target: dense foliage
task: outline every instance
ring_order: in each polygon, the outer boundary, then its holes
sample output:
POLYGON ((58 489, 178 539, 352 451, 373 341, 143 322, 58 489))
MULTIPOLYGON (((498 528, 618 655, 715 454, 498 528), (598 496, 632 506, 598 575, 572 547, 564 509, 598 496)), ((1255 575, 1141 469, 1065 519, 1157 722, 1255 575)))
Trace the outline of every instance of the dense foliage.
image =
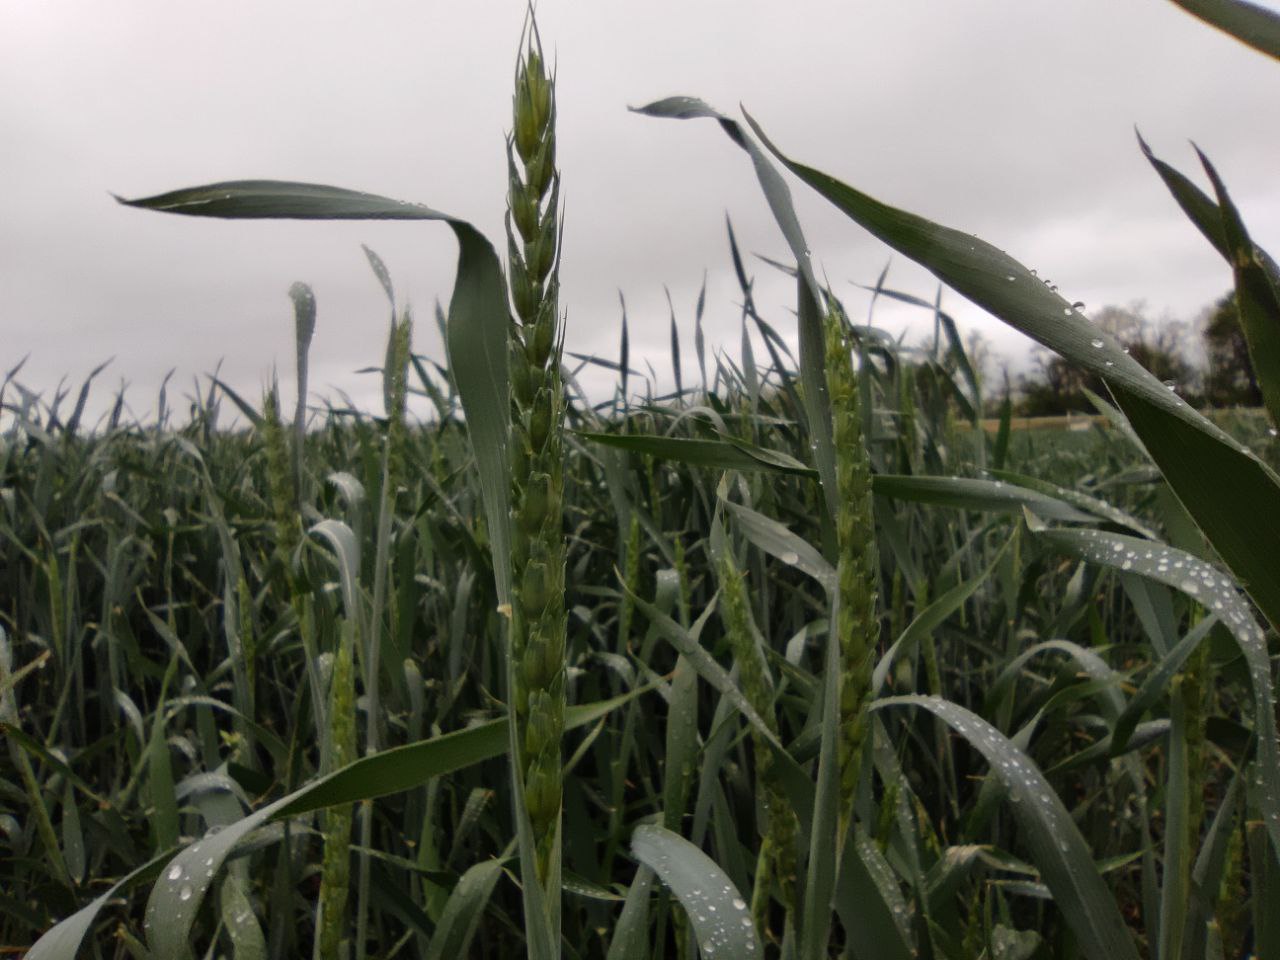
MULTIPOLYGON (((35 959, 91 957, 383 957, 682 958, 1227 958, 1280 952, 1280 762, 1274 667, 1280 533, 1280 354, 1269 353, 1280 314, 1280 270, 1252 241, 1210 163, 1214 199, 1146 151, 1176 199, 1235 270, 1240 324, 1268 414, 1219 428, 1017 260, 978 239, 889 206, 784 155, 761 131, 683 96, 645 106, 649 116, 712 120, 750 159, 795 259, 796 318, 763 318, 731 234, 747 331, 739 357, 706 352, 698 300, 692 365, 672 321, 676 394, 659 398, 620 353, 619 387, 613 402, 593 407, 555 357, 556 192, 519 195, 551 167, 553 103, 531 43, 516 75, 539 128, 513 161, 510 269, 471 225, 426 206, 312 184, 238 180, 128 202, 133 206, 198 216, 443 220, 459 240, 458 285, 443 317, 449 363, 413 354, 410 325, 380 259, 368 254, 391 304, 383 417, 331 410, 306 423, 306 359, 318 316, 309 288, 293 286, 300 389, 294 422, 285 424, 275 388, 254 405, 215 381, 184 425, 124 423, 119 402, 104 430, 80 429, 88 383, 69 414, 7 378, 0 394, 0 668, 0 940, 35 959), (951 318, 938 311, 932 347, 913 352, 849 313, 820 285, 778 164, 962 294, 1100 379, 1107 429, 1013 433, 1008 402, 996 433, 984 431, 982 385, 951 318), (406 415, 414 392, 435 405, 423 423, 406 415), (217 426, 227 404, 249 424, 240 431, 217 426), (798 323, 796 357, 777 328, 798 323)), ((1187 0, 1185 6, 1280 57, 1280 24, 1246 4, 1187 0)))

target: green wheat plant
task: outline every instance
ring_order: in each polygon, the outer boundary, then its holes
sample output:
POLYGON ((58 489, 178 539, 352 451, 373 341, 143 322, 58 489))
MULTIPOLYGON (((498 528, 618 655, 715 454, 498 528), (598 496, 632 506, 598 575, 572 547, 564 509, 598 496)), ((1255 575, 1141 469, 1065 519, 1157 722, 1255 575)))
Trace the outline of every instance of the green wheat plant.
POLYGON ((563 501, 563 390, 560 379, 562 336, 559 314, 557 266, 560 238, 558 202, 559 176, 555 166, 555 90, 534 31, 516 72, 512 134, 509 140, 508 236, 509 274, 516 317, 511 334, 512 426, 510 440, 513 527, 511 557, 513 594, 511 625, 512 696, 519 771, 524 799, 535 841, 537 878, 551 898, 560 892, 551 872, 558 856, 562 796, 561 748, 566 700, 563 501))
MULTIPOLYGON (((76 392, 30 390, 18 365, 0 383, 0 948, 35 960, 306 957, 761 960, 1190 960, 1280 956, 1280 747, 1275 726, 1280 526, 1274 335, 1280 323, 1280 270, 1253 241, 1217 170, 1201 156, 1209 191, 1139 144, 1165 188, 1226 262, 1271 417, 1219 424, 1190 407, 1017 259, 975 237, 892 206, 789 156, 750 115, 732 118, 689 96, 654 102, 641 114, 707 120, 748 156, 792 261, 763 261, 796 284, 795 312, 773 316, 756 301, 752 263, 728 228, 741 327, 734 348, 707 344, 705 287, 692 306, 668 299, 674 389, 635 368, 632 333, 652 318, 621 313, 618 351, 607 357, 566 352, 559 280, 561 233, 554 77, 531 19, 520 41, 506 158, 507 258, 470 222, 428 206, 332 186, 267 180, 219 182, 123 203, 192 217, 441 221, 459 242, 456 286, 438 313, 446 356, 425 356, 385 263, 362 251, 390 305, 380 416, 312 398, 308 352, 326 336, 309 286, 290 288, 298 391, 290 424, 276 382, 251 404, 217 374, 194 386, 185 420, 167 381, 144 421, 117 392, 98 426, 85 423, 95 369, 76 392), (983 429, 984 387, 949 310, 962 295, 1106 382, 1096 401, 1105 429, 1020 431, 1006 402, 994 435, 983 429), (849 309, 821 275, 791 196, 801 185, 944 284, 929 298, 892 288, 882 272, 866 316, 849 309), (888 299, 925 311, 936 335, 917 347, 887 336, 874 313, 888 299), (600 405, 579 387, 585 368, 613 370, 618 388, 600 405), (686 377, 690 319, 699 385, 686 377)), ((1181 7, 1280 58, 1280 18, 1237 0, 1185 0, 1181 7)))

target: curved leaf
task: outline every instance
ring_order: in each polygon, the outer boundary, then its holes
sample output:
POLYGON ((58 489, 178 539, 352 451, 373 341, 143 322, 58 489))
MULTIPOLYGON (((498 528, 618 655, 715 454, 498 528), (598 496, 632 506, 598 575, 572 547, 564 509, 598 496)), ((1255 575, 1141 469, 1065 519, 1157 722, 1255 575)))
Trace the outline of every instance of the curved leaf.
POLYGON ((1094 530, 1044 530, 1036 536, 1084 560, 1128 571, 1178 589, 1216 614, 1235 638, 1249 671, 1255 706, 1255 728, 1259 743, 1260 802, 1266 829, 1276 850, 1280 853, 1280 741, 1277 737, 1274 694, 1269 656, 1263 631, 1255 621, 1247 603, 1240 597, 1231 579, 1206 562, 1183 551, 1131 537, 1094 530))
POLYGON ((641 866, 636 872, 617 923, 612 932, 606 960, 645 960, 649 955, 648 918, 648 907, 654 872, 646 866, 641 866))
POLYGON ((830 594, 836 587, 836 570, 812 545, 780 523, 746 506, 734 503, 726 498, 721 490, 720 502, 735 519, 739 527, 750 542, 767 553, 811 576, 830 594))
POLYGON ((474 865, 464 872, 450 896, 426 952, 425 960, 454 960, 468 955, 470 944, 477 930, 493 890, 503 870, 501 860, 488 860, 474 865))
POLYGON ((1155 462, 1185 507, 1273 624, 1280 625, 1280 578, 1274 577, 1273 558, 1280 547, 1280 478, 1254 454, 1188 405, 1121 349, 1120 345, 1020 262, 984 240, 888 205, 824 173, 785 157, 748 115, 748 122, 764 144, 787 168, 875 236, 928 269, 949 286, 1005 322, 1105 380, 1155 462))
POLYGON ((344 605, 347 616, 355 623, 360 623, 362 607, 360 603, 359 580, 361 559, 359 543, 350 527, 341 521, 330 519, 325 519, 314 525, 309 532, 327 540, 333 549, 338 565, 344 605))
POLYGON ((1225 32, 1257 50, 1274 58, 1280 59, 1280 14, 1254 3, 1243 0, 1171 0, 1176 4, 1203 21, 1225 32))
POLYGON ((708 960, 760 956, 753 922, 744 899, 723 870, 701 850, 677 834, 657 826, 641 825, 632 834, 632 851, 640 861, 656 873, 681 902, 695 931, 702 956, 708 960))
MULTIPOLYGON (((394 748, 359 760, 288 795, 186 848, 166 863, 164 856, 133 872, 86 907, 52 927, 37 942, 28 955, 41 960, 72 960, 101 907, 121 890, 160 875, 162 883, 153 889, 147 908, 148 938, 158 956, 185 956, 187 939, 196 910, 225 860, 244 837, 266 823, 338 805, 373 799, 416 787, 430 779, 500 755, 507 749, 508 721, 499 719, 421 742, 394 748)), ((589 724, 651 688, 643 687, 611 699, 567 709, 566 729, 589 724)))
POLYGON ((797 261, 800 378, 803 388, 803 406, 830 517, 836 515, 835 455, 825 370, 823 323, 824 296, 813 272, 810 249, 799 223, 788 186, 757 144, 736 121, 718 112, 697 98, 678 96, 651 103, 635 111, 646 115, 678 119, 703 118, 716 120, 729 137, 749 155, 772 214, 797 261))
POLYGON ((651 435, 577 432, 577 436, 603 445, 698 466, 748 472, 773 472, 815 478, 816 472, 799 461, 779 452, 764 450, 738 441, 667 437, 651 435))
MULTIPOLYGON (((445 222, 452 228, 459 245, 459 263, 445 332, 453 376, 467 415, 469 431, 475 453, 494 556, 504 557, 509 554, 507 459, 509 377, 506 339, 509 315, 505 282, 494 246, 470 223, 424 205, 327 185, 271 180, 237 180, 186 188, 140 199, 115 198, 123 205, 169 213, 235 219, 374 220, 424 220, 445 222)), ((493 564, 500 598, 505 603, 509 589, 509 573, 501 563, 493 564)))
POLYGON ((889 475, 878 474, 873 477, 873 489, 877 495, 967 509, 1019 513, 1024 507, 1040 517, 1068 522, 1087 523, 1096 522, 1097 518, 1083 512, 1051 495, 999 480, 952 477, 889 475))
POLYGON ((1157 534, 1135 517, 1096 497, 1042 480, 1007 470, 993 469, 991 473, 1002 481, 1020 486, 1060 500, 1072 506, 1153 540, 1158 539, 1157 534))
POLYGON ((991 771, 1006 787, 1011 807, 1043 879, 1086 956, 1099 960, 1138 960, 1137 950, 1123 919, 1092 858, 1091 851, 1066 807, 1031 760, 997 729, 973 713, 943 698, 913 695, 883 699, 872 705, 872 710, 895 706, 917 706, 932 712, 960 734, 987 759, 991 771))
POLYGON ((170 854, 165 853, 134 870, 108 888, 105 892, 75 913, 59 922, 43 934, 25 955, 28 960, 73 960, 80 947, 102 908, 123 891, 157 876, 170 854))

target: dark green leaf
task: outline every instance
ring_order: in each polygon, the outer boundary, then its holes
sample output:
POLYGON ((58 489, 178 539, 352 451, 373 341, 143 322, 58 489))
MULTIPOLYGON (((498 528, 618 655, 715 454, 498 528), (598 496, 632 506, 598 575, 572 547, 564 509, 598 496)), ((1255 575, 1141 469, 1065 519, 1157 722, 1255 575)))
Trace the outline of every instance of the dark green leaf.
POLYGON ((1280 15, 1274 11, 1245 0, 1172 0, 1179 6, 1200 19, 1233 36, 1249 46, 1274 58, 1280 59, 1280 15))
POLYGON ((702 851, 679 835, 663 828, 651 825, 641 825, 632 834, 632 849, 636 857, 656 874, 681 902, 695 931, 702 956, 707 960, 730 958, 740 960, 763 955, 758 946, 754 928, 746 902, 723 870, 702 851))

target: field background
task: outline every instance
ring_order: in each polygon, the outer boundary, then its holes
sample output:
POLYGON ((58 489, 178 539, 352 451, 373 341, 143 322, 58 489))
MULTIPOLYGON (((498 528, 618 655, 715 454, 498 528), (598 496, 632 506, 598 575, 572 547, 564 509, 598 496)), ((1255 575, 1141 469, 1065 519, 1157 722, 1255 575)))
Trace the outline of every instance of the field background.
MULTIPOLYGON (((365 248, 388 318, 378 412, 346 404, 309 408, 308 367, 318 304, 308 284, 293 284, 296 395, 247 396, 215 376, 181 401, 162 387, 155 419, 135 419, 121 391, 90 426, 96 374, 47 398, 23 386, 19 364, 0 384, 0 927, 0 951, 30 958, 505 957, 594 960, 1196 958, 1280 956, 1280 760, 1274 663, 1280 611, 1280 268, 1254 241, 1209 157, 1194 181, 1139 144, 1156 177, 1234 273, 1234 312, 1263 408, 1204 415, 1187 389, 1037 272, 980 238, 893 207, 789 156, 750 115, 728 116, 689 96, 654 101, 638 112, 727 140, 748 162, 793 259, 766 265, 795 285, 794 312, 758 307, 753 266, 728 235, 743 335, 731 348, 708 341, 700 295, 690 339, 670 317, 671 379, 633 361, 627 321, 610 358, 563 352, 555 87, 530 20, 515 75, 505 261, 481 230, 432 208, 328 185, 232 180, 120 202, 194 218, 427 220, 447 226, 460 251, 452 298, 415 321, 382 258, 365 248), (784 173, 944 284, 1054 353, 1097 418, 1015 428, 1013 396, 985 382, 954 319, 939 303, 875 285, 874 295, 930 308, 934 336, 909 346, 846 306, 817 270, 784 173), (433 319, 449 360, 414 349, 433 319), (580 384, 604 371, 616 387, 604 400, 580 384)), ((1280 58, 1280 15, 1234 0, 1180 4, 1270 56, 1280 58)))

